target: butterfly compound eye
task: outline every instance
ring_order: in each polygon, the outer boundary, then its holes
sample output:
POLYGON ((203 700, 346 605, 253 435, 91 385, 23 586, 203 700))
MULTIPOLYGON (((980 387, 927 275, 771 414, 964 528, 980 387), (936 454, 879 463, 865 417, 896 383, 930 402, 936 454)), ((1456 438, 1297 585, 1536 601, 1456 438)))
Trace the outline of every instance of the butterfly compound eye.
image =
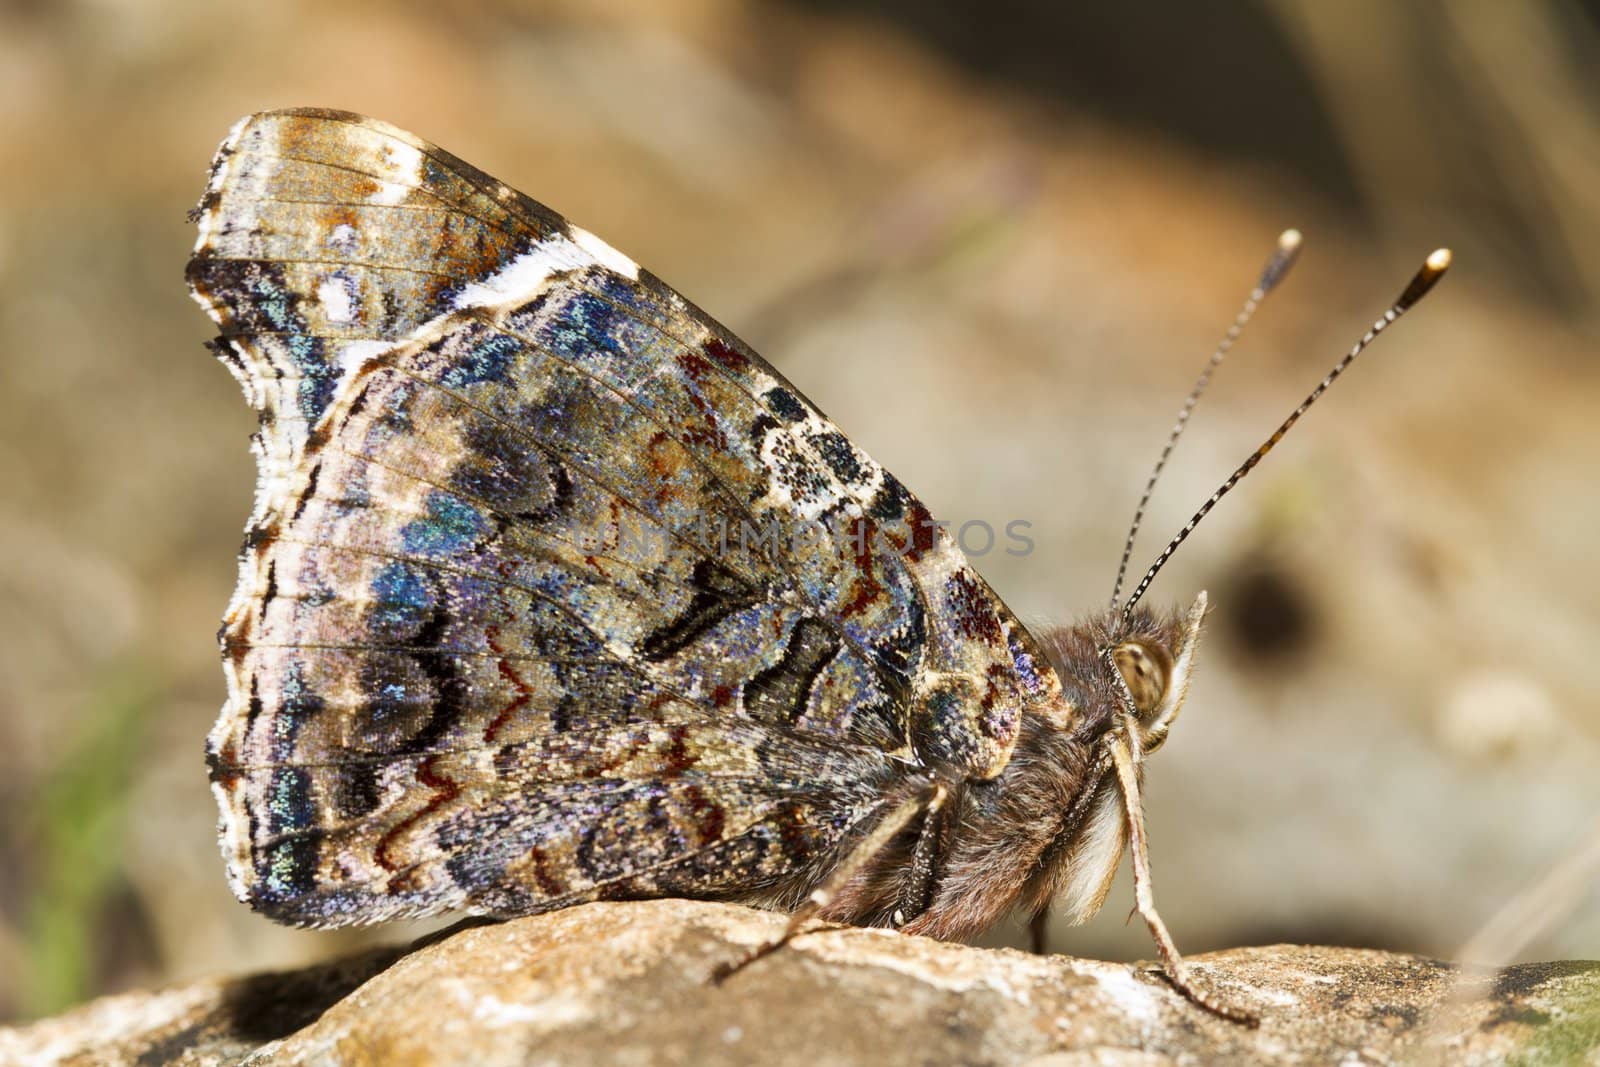
POLYGON ((1129 640, 1117 646, 1113 651, 1113 659, 1132 695, 1137 713, 1142 717, 1149 716, 1159 707, 1171 679, 1173 664, 1171 654, 1157 644, 1129 640))

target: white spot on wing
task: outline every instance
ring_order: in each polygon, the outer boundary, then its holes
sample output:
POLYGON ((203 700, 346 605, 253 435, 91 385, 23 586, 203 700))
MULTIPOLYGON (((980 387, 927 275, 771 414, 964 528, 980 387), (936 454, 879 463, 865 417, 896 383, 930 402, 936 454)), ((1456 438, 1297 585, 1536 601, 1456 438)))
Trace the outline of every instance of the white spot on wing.
POLYGON ((639 268, 631 259, 619 252, 591 233, 577 227, 570 227, 573 242, 591 256, 594 261, 633 280, 638 280, 639 268))
MULTIPOLYGON (((619 269, 614 263, 601 260, 594 255, 593 249, 563 235, 557 235, 539 243, 485 279, 468 285, 456 296, 453 306, 457 309, 480 306, 493 306, 522 302, 532 297, 550 277, 558 273, 598 265, 619 269)), ((630 277, 637 277, 637 267, 596 239, 585 235, 593 245, 605 250, 612 259, 624 261, 633 272, 630 277)))
POLYGON ((374 167, 374 177, 379 180, 379 189, 369 197, 369 202, 376 205, 391 206, 401 203, 412 190, 422 183, 423 153, 412 145, 397 141, 387 144, 379 155, 374 167))
POLYGON ((359 340, 344 343, 339 349, 339 361, 341 369, 341 383, 371 359, 396 346, 392 342, 381 340, 359 340))
POLYGON ((528 297, 538 290, 551 275, 564 268, 549 253, 547 246, 550 242, 544 242, 529 252, 518 256, 499 271, 481 281, 468 284, 456 297, 452 305, 457 309, 501 304, 513 297, 528 297))
POLYGON ((356 243, 357 235, 355 228, 347 223, 340 223, 334 227, 326 241, 329 245, 341 251, 350 251, 356 243))
POLYGON ((392 206, 400 204, 414 187, 402 183, 385 181, 380 181, 378 190, 369 196, 369 203, 381 206, 392 206))
POLYGON ((346 323, 354 321, 356 316, 356 297, 354 281, 340 274, 332 274, 323 279, 318 288, 317 295, 326 316, 332 322, 346 323))

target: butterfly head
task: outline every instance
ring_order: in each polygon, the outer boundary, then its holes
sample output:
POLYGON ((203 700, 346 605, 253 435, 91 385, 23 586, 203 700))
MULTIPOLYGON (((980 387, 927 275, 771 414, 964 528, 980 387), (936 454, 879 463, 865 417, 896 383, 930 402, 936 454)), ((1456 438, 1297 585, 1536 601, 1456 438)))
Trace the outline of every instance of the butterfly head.
POLYGON ((1157 613, 1141 607, 1130 612, 1116 607, 1084 623, 1048 634, 1047 642, 1062 680, 1069 709, 1065 722, 1051 729, 1036 721, 1025 731, 1006 786, 1014 795, 1034 798, 1039 805, 1028 812, 1037 830, 1023 830, 1026 818, 1013 821, 1014 842, 1022 854, 1022 834, 1035 832, 1036 859, 1022 903, 1037 910, 1053 901, 1070 923, 1085 922, 1100 910, 1128 840, 1129 799, 1113 766, 1119 752, 1138 777, 1145 758, 1163 744, 1184 703, 1193 671, 1208 598, 1201 592, 1186 613, 1157 613))
POLYGON ((1149 626, 1137 626, 1124 614, 1114 609, 1108 622, 1108 639, 1099 646, 1099 657, 1120 707, 1112 713, 1111 730, 1126 736, 1133 751, 1145 756, 1162 746, 1182 707, 1193 670, 1198 641, 1207 607, 1207 595, 1201 591, 1182 620, 1161 632, 1149 626))

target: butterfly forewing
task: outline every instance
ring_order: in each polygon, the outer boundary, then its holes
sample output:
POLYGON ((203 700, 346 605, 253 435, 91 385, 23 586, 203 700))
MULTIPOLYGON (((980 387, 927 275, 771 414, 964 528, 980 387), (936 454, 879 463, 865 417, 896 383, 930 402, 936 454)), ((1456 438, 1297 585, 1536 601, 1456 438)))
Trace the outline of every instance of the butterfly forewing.
POLYGON ((219 153, 201 215, 191 286, 224 331, 219 349, 261 414, 261 488, 222 637, 231 693, 209 744, 234 889, 273 916, 312 925, 363 922, 454 907, 512 915, 599 896, 712 895, 756 898, 815 879, 831 853, 861 832, 908 773, 988 777, 1006 763, 1022 711, 1055 699, 1059 684, 1030 639, 911 493, 856 448, 768 364, 676 293, 588 234, 448 154, 382 123, 332 111, 259 114, 239 124, 219 153))

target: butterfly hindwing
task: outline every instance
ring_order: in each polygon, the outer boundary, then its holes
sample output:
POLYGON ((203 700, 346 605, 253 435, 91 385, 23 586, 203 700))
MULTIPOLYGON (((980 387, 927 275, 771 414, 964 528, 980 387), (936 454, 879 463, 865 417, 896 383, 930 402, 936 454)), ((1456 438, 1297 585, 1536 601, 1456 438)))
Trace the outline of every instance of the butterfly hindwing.
POLYGON ((908 491, 855 447, 771 367, 673 291, 592 236, 453 157, 394 128, 345 113, 297 110, 245 119, 218 153, 189 277, 198 298, 223 328, 222 351, 261 414, 259 497, 222 636, 231 694, 209 744, 231 878, 239 895, 286 921, 332 925, 456 907, 512 915, 605 895, 768 896, 805 875, 866 824, 898 777, 918 768, 985 778, 1005 764, 1022 709, 1055 693, 1057 682, 1030 639, 908 491))

